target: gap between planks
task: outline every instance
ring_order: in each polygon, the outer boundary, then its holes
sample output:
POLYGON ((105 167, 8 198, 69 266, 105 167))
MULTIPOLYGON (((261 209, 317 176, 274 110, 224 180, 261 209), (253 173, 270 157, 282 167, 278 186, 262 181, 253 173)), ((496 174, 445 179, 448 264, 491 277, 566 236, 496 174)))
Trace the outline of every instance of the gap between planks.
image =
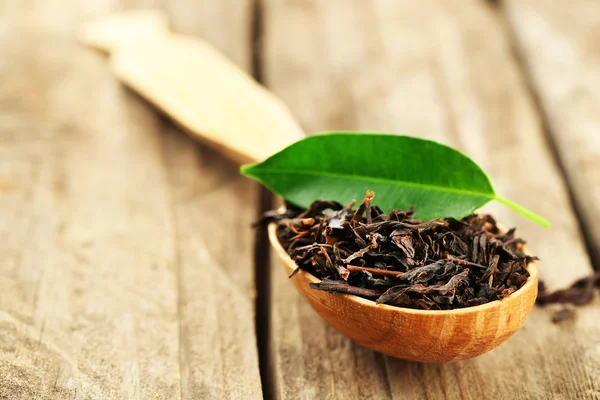
MULTIPOLYGON (((271 262, 269 241, 267 231, 262 227, 257 227, 255 232, 254 255, 254 275, 256 295, 255 300, 255 327, 261 384, 264 399, 269 400, 274 399, 276 391, 274 385, 271 338, 271 279, 270 268, 271 262)), ((261 41, 263 22, 262 5, 261 0, 254 0, 252 4, 250 43, 252 75, 259 83, 263 84, 261 41)), ((273 194, 262 186, 259 191, 258 206, 256 220, 260 219, 263 213, 272 209, 275 203, 273 194)))
MULTIPOLYGON (((262 227, 257 227, 255 238, 254 255, 255 286, 256 290, 255 307, 255 325, 261 383, 263 392, 263 398, 269 400, 274 398, 275 389, 272 374, 271 319, 271 290, 270 267, 270 246, 268 236, 266 230, 262 227)), ((259 195, 257 221, 264 212, 272 209, 273 201, 273 196, 268 190, 261 188, 259 195)))

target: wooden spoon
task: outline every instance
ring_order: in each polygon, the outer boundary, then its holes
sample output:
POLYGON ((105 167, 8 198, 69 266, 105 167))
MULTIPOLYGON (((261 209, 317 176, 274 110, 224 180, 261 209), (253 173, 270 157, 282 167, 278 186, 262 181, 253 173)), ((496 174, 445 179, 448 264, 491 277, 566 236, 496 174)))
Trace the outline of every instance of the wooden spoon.
MULTIPOLYGON (((238 162, 260 161, 274 152, 302 138, 304 134, 283 103, 208 44, 199 39, 169 32, 165 16, 158 11, 130 11, 94 20, 84 27, 79 38, 83 43, 110 53, 112 69, 117 77, 164 112, 193 136, 209 144, 238 162)), ((350 295, 338 295, 310 288, 308 283, 320 281, 303 270, 292 277, 292 282, 300 293, 324 320, 345 335, 368 348, 399 358, 418 361, 456 361, 485 353, 506 340, 521 327, 533 307, 537 293, 537 268, 533 262, 528 265, 530 277, 521 289, 504 299, 479 306, 449 311, 428 311, 392 307, 350 295)), ((269 227, 269 239, 289 275, 297 266, 280 245, 275 233, 275 224, 269 227)))
MULTIPOLYGON (((309 284, 321 281, 308 272, 300 270, 291 279, 297 290, 318 314, 333 327, 351 339, 366 347, 391 356, 412 361, 431 362, 443 362, 463 360, 480 355, 492 349, 505 341, 521 328, 534 306, 538 288, 538 276, 536 263, 532 262, 527 266, 530 276, 524 286, 514 293, 505 298, 478 306, 446 311, 434 311, 403 308, 380 304, 354 295, 336 294, 310 288, 309 284)), ((269 224, 269 239, 289 276, 297 266, 280 244, 276 234, 276 224, 269 224)))
POLYGON ((239 163, 261 161, 277 151, 304 137, 304 133, 283 102, 206 42, 196 37, 169 32, 166 16, 159 11, 147 10, 134 10, 97 18, 83 25, 78 39, 88 46, 107 52, 110 56, 110 66, 117 78, 157 107, 193 137, 209 145, 239 163))

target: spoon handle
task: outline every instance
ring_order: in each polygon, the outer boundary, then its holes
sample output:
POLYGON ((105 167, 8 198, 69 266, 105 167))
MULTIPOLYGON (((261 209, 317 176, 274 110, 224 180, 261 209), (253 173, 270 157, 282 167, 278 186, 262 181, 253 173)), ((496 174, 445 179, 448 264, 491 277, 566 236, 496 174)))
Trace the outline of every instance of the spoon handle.
POLYGON ((194 137, 210 145, 239 163, 260 161, 305 136, 284 103, 206 42, 198 38, 169 32, 166 16, 156 11, 129 11, 91 21, 83 27, 80 36, 82 43, 110 53, 111 69, 119 79, 161 110, 194 137))

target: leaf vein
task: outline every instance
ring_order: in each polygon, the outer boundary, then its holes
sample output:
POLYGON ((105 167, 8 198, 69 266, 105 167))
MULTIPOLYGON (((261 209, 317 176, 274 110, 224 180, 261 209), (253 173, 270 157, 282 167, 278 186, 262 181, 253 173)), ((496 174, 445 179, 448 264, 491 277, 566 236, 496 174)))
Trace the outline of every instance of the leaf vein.
POLYGON ((370 181, 380 183, 390 184, 396 186, 404 186, 427 189, 434 191, 448 192, 470 196, 483 198, 492 200, 496 198, 496 193, 489 193, 477 192, 461 189, 437 186, 400 180, 394 180, 382 178, 378 178, 360 175, 348 175, 330 172, 304 170, 300 172, 295 170, 263 168, 259 168, 260 171, 272 174, 291 175, 325 176, 335 178, 341 178, 353 180, 357 180, 370 181))

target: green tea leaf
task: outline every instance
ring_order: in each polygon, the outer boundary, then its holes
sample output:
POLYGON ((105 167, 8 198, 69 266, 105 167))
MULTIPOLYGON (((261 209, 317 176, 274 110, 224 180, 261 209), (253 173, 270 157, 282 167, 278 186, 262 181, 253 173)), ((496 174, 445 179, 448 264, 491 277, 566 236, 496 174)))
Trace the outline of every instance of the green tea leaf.
POLYGON ((334 132, 310 136, 289 146, 260 163, 242 166, 241 173, 258 181, 293 204, 307 208, 314 200, 333 200, 346 204, 355 199, 361 199, 367 190, 376 192, 376 204, 386 212, 394 208, 401 209, 415 208, 417 218, 425 220, 450 217, 461 218, 473 212, 491 200, 496 199, 541 225, 550 226, 548 221, 523 207, 498 196, 485 172, 470 158, 454 149, 436 142, 412 137, 384 134, 334 132))

